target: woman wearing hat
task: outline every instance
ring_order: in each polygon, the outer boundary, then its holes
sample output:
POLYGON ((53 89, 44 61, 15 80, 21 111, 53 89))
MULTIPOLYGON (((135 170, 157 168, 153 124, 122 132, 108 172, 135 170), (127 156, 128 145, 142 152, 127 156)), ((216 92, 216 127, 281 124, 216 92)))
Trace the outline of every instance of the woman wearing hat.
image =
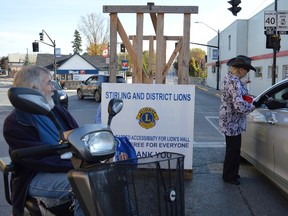
POLYGON ((239 179, 240 177, 238 173, 239 171, 240 161, 241 133, 246 130, 246 115, 253 111, 255 108, 253 104, 244 100, 243 97, 248 94, 248 91, 245 84, 240 80, 251 70, 257 71, 251 64, 251 59, 246 56, 240 55, 236 57, 231 59, 226 64, 230 67, 229 71, 225 77, 224 77, 222 89, 221 102, 219 114, 219 126, 220 132, 224 133, 225 137, 226 145, 226 151, 223 169, 223 173, 222 177, 225 182, 232 184, 239 185, 240 183, 239 179))

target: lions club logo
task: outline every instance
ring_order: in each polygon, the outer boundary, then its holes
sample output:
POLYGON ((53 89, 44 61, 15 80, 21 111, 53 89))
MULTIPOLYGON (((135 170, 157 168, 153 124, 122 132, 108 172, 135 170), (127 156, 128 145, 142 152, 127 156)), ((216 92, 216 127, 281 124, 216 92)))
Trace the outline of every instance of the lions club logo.
POLYGON ((143 128, 148 129, 152 128, 156 125, 156 121, 160 119, 159 118, 156 112, 153 108, 149 107, 145 107, 141 109, 140 109, 136 117, 136 118, 138 121, 139 125, 143 128))

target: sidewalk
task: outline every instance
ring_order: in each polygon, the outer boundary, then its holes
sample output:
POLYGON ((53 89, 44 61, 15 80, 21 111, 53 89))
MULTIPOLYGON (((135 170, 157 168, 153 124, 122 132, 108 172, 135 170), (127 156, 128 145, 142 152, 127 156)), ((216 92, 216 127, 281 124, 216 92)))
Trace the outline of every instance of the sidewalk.
MULTIPOLYGON (((222 179, 222 171, 225 152, 225 147, 220 147, 206 148, 194 146, 193 153, 193 171, 192 180, 185 180, 185 202, 186 216, 243 216, 261 216, 265 215, 278 216, 286 216, 288 211, 288 199, 265 177, 250 164, 244 160, 241 163, 239 173, 241 177, 240 181, 241 185, 238 186, 224 183, 222 179)), ((220 97, 221 91, 205 86, 195 86, 216 96, 220 97)))

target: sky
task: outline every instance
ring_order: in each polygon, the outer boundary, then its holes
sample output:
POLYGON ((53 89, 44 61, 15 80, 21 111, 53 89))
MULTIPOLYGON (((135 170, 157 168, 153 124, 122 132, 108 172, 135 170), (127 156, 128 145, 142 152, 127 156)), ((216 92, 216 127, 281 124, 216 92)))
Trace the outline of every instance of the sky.
MULTIPOLYGON (((198 14, 191 14, 191 29, 190 42, 194 43, 207 44, 207 42, 217 35, 217 30, 223 30, 231 24, 237 19, 248 19, 256 14, 276 0, 243 0, 239 6, 243 9, 235 16, 227 9, 231 6, 227 0, 179 0, 181 1, 163 0, 146 1, 140 0, 81 0, 53 0, 41 2, 34 0, 9 0, 1 3, 0 24, 0 57, 15 53, 26 54, 26 53, 32 54, 32 42, 39 39, 39 34, 43 29, 56 44, 56 48, 61 48, 61 54, 68 54, 73 53, 72 42, 74 39, 74 32, 78 27, 81 17, 85 17, 89 14, 94 13, 100 13, 109 20, 109 14, 103 12, 103 5, 107 6, 112 5, 147 5, 147 2, 154 2, 155 5, 171 6, 175 5, 180 6, 198 6, 198 14), (202 22, 197 24, 194 22, 202 22)), ((183 35, 183 14, 165 14, 164 25, 164 35, 171 36, 176 36, 183 35)), ((136 14, 117 14, 128 35, 136 35, 136 14)), ((155 35, 149 15, 144 15, 144 35, 155 35)), ((39 53, 53 53, 53 47, 39 43, 39 53)), ((84 35, 80 32, 82 39, 82 49, 84 50, 87 45, 84 35)), ((172 42, 167 42, 168 49, 176 45, 172 42)), ((189 48, 199 47, 206 51, 206 47, 193 45, 189 48)), ((44 42, 51 44, 48 38, 44 35, 44 42)), ((144 43, 143 48, 148 50, 148 44, 144 43)), ((118 42, 121 42, 120 37, 118 42)))

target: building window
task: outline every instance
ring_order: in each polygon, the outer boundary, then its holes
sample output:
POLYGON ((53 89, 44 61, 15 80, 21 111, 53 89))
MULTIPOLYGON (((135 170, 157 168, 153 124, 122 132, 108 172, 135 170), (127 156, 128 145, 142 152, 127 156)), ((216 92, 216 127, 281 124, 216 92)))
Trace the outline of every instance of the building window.
POLYGON ((255 78, 263 78, 262 69, 262 67, 255 67, 256 71, 255 72, 255 78))
POLYGON ((283 65, 283 79, 288 78, 288 65, 283 65))
MULTIPOLYGON (((272 79, 272 73, 273 67, 272 66, 268 66, 268 75, 267 79, 272 79)), ((279 77, 278 76, 278 67, 276 67, 275 78, 279 77)))
POLYGON ((231 50, 231 35, 229 35, 228 38, 228 50, 231 50))
POLYGON ((212 73, 215 73, 216 71, 216 66, 212 66, 212 73))
POLYGON ((211 47, 209 47, 208 55, 209 53, 209 59, 211 59, 212 53, 211 47))

